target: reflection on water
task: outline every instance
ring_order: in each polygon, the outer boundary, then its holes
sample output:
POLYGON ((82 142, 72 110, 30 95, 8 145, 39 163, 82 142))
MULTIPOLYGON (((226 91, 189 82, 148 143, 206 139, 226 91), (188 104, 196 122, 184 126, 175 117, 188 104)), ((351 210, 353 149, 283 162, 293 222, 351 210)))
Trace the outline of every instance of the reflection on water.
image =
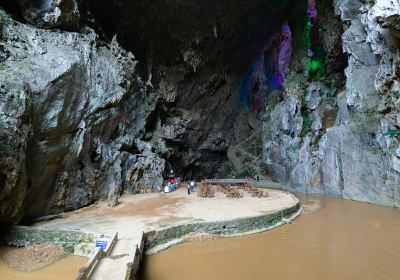
POLYGON ((305 209, 304 214, 292 223, 265 233, 244 237, 212 240, 199 243, 187 243, 179 245, 154 256, 145 258, 140 277, 141 280, 218 279, 264 279, 329 279, 400 279, 400 212, 394 209, 355 202, 313 195, 307 196, 300 196, 305 209))
POLYGON ((23 272, 12 268, 7 265, 3 260, 1 256, 7 249, 3 248, 0 248, 0 279, 3 280, 74 280, 77 276, 80 268, 84 266, 87 261, 87 258, 81 257, 69 256, 57 262, 39 270, 31 272, 23 272))

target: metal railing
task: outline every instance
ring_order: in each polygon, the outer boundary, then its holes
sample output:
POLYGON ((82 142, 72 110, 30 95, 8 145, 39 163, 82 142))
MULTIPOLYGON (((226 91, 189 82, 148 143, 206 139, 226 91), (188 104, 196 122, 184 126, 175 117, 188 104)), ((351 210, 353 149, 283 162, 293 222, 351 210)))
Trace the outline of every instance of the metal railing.
POLYGON ((202 181, 202 182, 210 184, 243 184, 249 181, 248 179, 206 179, 202 181))

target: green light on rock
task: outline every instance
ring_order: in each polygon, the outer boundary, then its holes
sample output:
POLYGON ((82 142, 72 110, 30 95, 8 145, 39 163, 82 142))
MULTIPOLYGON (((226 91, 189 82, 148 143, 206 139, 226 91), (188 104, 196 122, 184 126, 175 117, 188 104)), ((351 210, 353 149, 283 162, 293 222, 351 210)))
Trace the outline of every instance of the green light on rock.
POLYGON ((320 70, 322 67, 322 63, 318 61, 312 60, 310 65, 310 69, 312 72, 316 72, 320 70))

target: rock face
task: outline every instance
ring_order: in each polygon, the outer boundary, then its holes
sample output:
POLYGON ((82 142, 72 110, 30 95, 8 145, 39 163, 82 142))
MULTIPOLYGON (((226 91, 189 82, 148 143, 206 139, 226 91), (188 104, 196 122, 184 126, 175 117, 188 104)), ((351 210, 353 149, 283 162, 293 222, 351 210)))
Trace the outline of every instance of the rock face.
POLYGON ((40 28, 53 29, 60 29, 73 31, 78 30, 79 26, 80 16, 77 0, 38 0, 34 1, 28 0, 18 0, 21 7, 23 15, 27 22, 35 26, 40 28))
POLYGON ((345 70, 346 85, 341 92, 331 86, 333 81, 332 76, 327 75, 318 83, 286 84, 287 96, 269 115, 269 119, 264 123, 264 155, 270 173, 279 180, 288 184, 296 191, 327 193, 348 199, 392 206, 400 206, 400 196, 398 163, 399 159, 396 151, 399 145, 399 113, 397 109, 398 97, 398 45, 398 1, 377 1, 367 5, 357 0, 333 1, 334 11, 342 19, 344 31, 342 35, 343 50, 348 56, 348 64, 345 70), (303 90, 308 94, 304 97, 300 94, 303 90), (307 130, 307 123, 311 124, 307 130))
POLYGON ((327 193, 346 198, 399 207, 400 143, 400 115, 399 54, 399 1, 370 1, 350 0, 255 1, 239 0, 233 5, 228 1, 157 1, 60 0, 20 1, 5 5, 0 4, 21 23, 0 12, 1 41, 0 60, 0 223, 15 223, 38 216, 76 209, 109 197, 111 206, 122 192, 136 193, 143 189, 160 190, 165 173, 174 170, 176 174, 197 178, 252 174, 269 175, 299 191, 327 193))
POLYGON ((1 205, 0 212, 3 222, 15 221, 23 217, 27 218, 60 211, 76 209, 89 204, 100 197, 106 197, 112 187, 118 186, 120 193, 124 188, 135 193, 143 184, 156 190, 161 186, 164 160, 136 141, 145 133, 146 120, 155 107, 157 98, 148 92, 136 72, 136 61, 132 54, 121 49, 115 39, 108 45, 97 40, 96 34, 88 28, 84 34, 45 31, 14 22, 10 22, 4 26, 3 41, 5 47, 2 56, 5 60, 0 71, 1 95, 0 107, 1 141, 0 175, 2 190, 0 197, 1 205))
POLYGON ((27 24, 15 22, 7 17, 2 30, 0 80, 1 86, 0 107, 1 139, 0 162, 0 223, 14 223, 42 215, 52 214, 85 206, 99 199, 107 199, 112 189, 111 201, 124 191, 135 193, 143 189, 160 190, 165 172, 173 168, 178 173, 192 177, 226 175, 232 171, 227 155, 230 143, 235 143, 241 136, 235 137, 236 114, 239 110, 235 93, 243 64, 252 60, 244 57, 239 53, 266 40, 269 24, 276 20, 281 25, 281 17, 265 17, 266 11, 278 11, 286 7, 287 3, 256 1, 249 6, 245 0, 234 6, 219 3, 213 13, 209 13, 209 3, 185 4, 175 0, 166 6, 162 1, 143 5, 137 1, 20 1, 19 5, 5 6, 12 15, 22 14, 27 24), (121 48, 120 44, 138 54, 142 61, 139 65, 132 53, 121 48), (175 14, 176 20, 171 19, 165 9, 183 11, 175 14), (246 18, 243 25, 243 14, 262 11, 246 18), (159 16, 160 24, 154 24, 154 16, 159 16), (172 22, 174 29, 168 29, 168 22, 172 22), (165 42, 169 42, 170 48, 165 48, 165 42))
POLYGON ((288 1, 256 1, 238 0, 234 5, 229 1, 168 1, 157 0, 150 4, 139 1, 120 0, 116 1, 88 1, 91 13, 106 35, 117 34, 122 45, 136 54, 141 62, 141 75, 157 96, 162 97, 156 113, 153 117, 154 121, 153 127, 149 127, 145 140, 152 143, 158 153, 163 156, 177 173, 196 178, 232 175, 232 163, 228 160, 230 148, 245 141, 257 140, 259 153, 254 154, 239 147, 233 150, 238 150, 243 156, 247 155, 245 166, 261 164, 262 160, 260 129, 248 112, 240 108, 240 99, 237 93, 241 85, 243 73, 253 64, 254 56, 259 56, 269 39, 269 33, 280 27, 286 19, 278 12, 288 8, 288 1), (254 138, 251 134, 258 129, 259 136, 254 138), (118 14, 118 17, 110 17, 109 14, 118 14))

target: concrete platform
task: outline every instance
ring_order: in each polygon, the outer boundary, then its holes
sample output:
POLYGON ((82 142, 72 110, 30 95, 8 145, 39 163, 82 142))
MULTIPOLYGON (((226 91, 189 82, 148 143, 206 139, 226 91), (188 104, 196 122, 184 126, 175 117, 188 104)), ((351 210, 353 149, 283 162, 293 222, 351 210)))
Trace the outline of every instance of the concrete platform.
POLYGON ((33 225, 38 228, 76 230, 92 232, 109 235, 115 232, 119 232, 119 240, 112 252, 110 257, 103 259, 92 275, 91 279, 107 279, 120 280, 125 279, 126 265, 128 261, 128 255, 132 248, 137 244, 142 232, 156 230, 169 227, 194 223, 215 222, 227 221, 275 213, 293 207, 299 203, 296 197, 289 193, 273 190, 269 190, 270 197, 266 198, 254 198, 244 191, 244 197, 239 199, 228 199, 222 192, 216 192, 214 198, 200 198, 195 194, 188 195, 186 189, 180 189, 169 194, 159 193, 136 195, 124 195, 120 200, 120 205, 114 208, 108 208, 105 201, 70 213, 64 214, 62 218, 33 225))

